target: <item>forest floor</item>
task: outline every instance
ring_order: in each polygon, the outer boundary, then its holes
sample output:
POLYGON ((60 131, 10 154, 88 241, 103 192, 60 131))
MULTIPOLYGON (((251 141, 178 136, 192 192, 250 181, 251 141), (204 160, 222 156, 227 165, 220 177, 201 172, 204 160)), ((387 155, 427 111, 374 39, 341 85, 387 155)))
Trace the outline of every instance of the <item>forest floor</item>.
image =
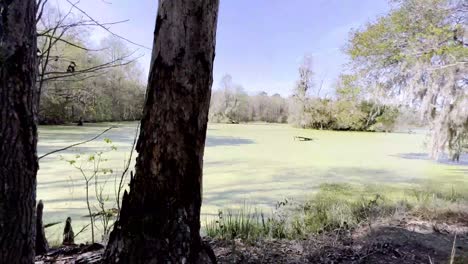
MULTIPOLYGON (((366 224, 350 230, 338 230, 300 240, 290 240, 268 239, 246 242, 239 239, 225 240, 204 238, 212 247, 220 263, 377 263, 395 263, 402 264, 409 263, 468 263, 468 214, 454 214, 444 216, 431 221, 426 221, 411 217, 404 218, 397 220, 380 220, 373 223, 371 228, 366 224), (455 256, 453 262, 451 262, 451 256, 455 256)), ((38 256, 35 264, 56 263, 100 263, 104 245, 95 244, 88 246, 61 247, 57 249, 53 249, 45 256, 38 256)))
POLYGON ((451 253, 455 248, 454 263, 468 263, 468 215, 452 217, 449 222, 429 222, 416 219, 403 219, 398 222, 391 222, 382 220, 373 224, 372 229, 367 226, 361 226, 353 230, 339 230, 301 240, 270 240, 262 241, 251 244, 246 244, 239 240, 231 241, 211 241, 213 247, 220 263, 366 263, 396 263, 400 264, 409 263, 450 263, 451 253), (454 247, 455 234, 457 234, 456 238, 454 247))

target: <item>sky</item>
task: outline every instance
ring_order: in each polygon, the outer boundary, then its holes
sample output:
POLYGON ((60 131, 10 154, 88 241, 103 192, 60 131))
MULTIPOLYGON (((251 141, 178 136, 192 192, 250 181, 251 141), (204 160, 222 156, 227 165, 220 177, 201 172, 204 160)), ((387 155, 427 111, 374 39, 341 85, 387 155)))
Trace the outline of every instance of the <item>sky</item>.
MULTIPOLYGON (((234 83, 241 85, 251 95, 265 90, 268 94, 278 93, 284 96, 290 95, 298 77, 298 68, 304 56, 312 56, 316 84, 324 82, 321 97, 333 92, 333 85, 348 59, 342 50, 346 43, 351 29, 360 27, 389 11, 390 6, 386 0, 220 0, 213 88, 218 88, 222 77, 226 74, 231 74, 234 83)), ((109 22, 129 19, 128 22, 112 26, 111 30, 115 33, 151 49, 158 2, 157 0, 81 0, 77 5, 100 22, 109 22)), ((128 43, 129 47, 144 56, 138 61, 147 76, 152 51, 128 43)), ((90 40, 97 43, 107 35, 103 30, 93 30, 90 35, 90 40)), ((65 8, 70 6, 66 0, 49 0, 52 4, 65 8)))

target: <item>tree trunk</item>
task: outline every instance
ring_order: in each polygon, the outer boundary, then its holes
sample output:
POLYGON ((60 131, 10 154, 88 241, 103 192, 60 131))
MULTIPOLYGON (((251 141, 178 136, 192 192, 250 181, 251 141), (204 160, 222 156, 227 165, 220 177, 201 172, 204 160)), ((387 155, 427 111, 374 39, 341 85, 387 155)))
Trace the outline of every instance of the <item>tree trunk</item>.
POLYGON ((74 240, 75 236, 75 234, 73 230, 71 222, 72 222, 71 217, 67 217, 63 233, 63 238, 62 245, 73 245, 75 244, 74 240))
POLYGON ((219 0, 160 0, 155 32, 152 60, 145 106, 137 148, 138 154, 135 177, 130 181, 130 194, 124 193, 120 218, 110 236, 105 258, 108 263, 189 263, 206 262, 208 251, 202 244, 200 236, 200 210, 202 198, 202 170, 211 88, 218 6, 219 0))
POLYGON ((0 147, 0 263, 32 263, 34 259, 35 235, 36 174, 38 169, 38 162, 36 150, 37 140, 37 93, 35 87, 37 65, 36 52, 36 25, 35 21, 36 5, 34 0, 0 1, 0 147))
POLYGON ((43 221, 42 216, 43 218, 43 210, 44 206, 42 201, 41 199, 38 203, 36 213, 36 234, 35 251, 36 255, 42 255, 48 252, 49 248, 47 240, 45 236, 43 221))

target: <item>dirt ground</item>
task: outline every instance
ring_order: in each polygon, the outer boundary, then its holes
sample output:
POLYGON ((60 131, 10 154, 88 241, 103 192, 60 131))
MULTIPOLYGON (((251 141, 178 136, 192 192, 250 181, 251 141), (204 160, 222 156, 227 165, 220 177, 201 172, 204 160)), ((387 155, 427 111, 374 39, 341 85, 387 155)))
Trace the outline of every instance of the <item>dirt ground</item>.
MULTIPOLYGON (((413 218, 409 219, 401 219, 397 222, 387 221, 382 221, 374 223, 371 228, 366 225, 353 230, 339 230, 301 240, 265 240, 247 243, 240 240, 228 241, 205 238, 206 242, 211 245, 217 257, 219 263, 323 263, 331 264, 342 263, 370 263, 374 264, 387 263, 403 264, 410 263, 449 263, 453 250, 455 251, 453 263, 462 264, 468 263, 468 215, 458 215, 440 220, 426 221, 413 218)), ((35 264, 56 263, 100 263, 104 246, 95 245, 68 247, 52 250, 45 256, 38 256, 35 264)))
POLYGON ((300 241, 275 240, 263 241, 252 244, 247 244, 240 241, 211 241, 219 263, 325 263, 329 264, 342 263, 393 263, 397 264, 416 263, 449 263, 453 250, 455 250, 454 263, 468 263, 468 215, 450 215, 442 216, 437 220, 428 221, 417 219, 413 217, 396 220, 382 220, 373 224, 371 229, 367 224, 353 230, 339 230, 300 241))

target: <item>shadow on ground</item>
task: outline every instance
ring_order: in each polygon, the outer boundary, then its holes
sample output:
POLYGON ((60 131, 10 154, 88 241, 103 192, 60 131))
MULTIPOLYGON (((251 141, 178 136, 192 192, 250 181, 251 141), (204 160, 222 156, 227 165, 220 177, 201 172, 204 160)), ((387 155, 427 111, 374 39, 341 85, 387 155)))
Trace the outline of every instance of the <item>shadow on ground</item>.
POLYGON ((233 137, 213 136, 207 136, 205 144, 206 147, 227 146, 237 146, 249 144, 253 144, 255 143, 253 140, 240 138, 233 137))
MULTIPOLYGON (((436 162, 443 164, 449 165, 460 166, 468 166, 468 154, 461 154, 459 162, 452 161, 448 156, 449 155, 443 154, 436 162)), ((426 153, 402 153, 395 156, 397 157, 405 159, 414 160, 432 160, 428 154, 426 153)))

